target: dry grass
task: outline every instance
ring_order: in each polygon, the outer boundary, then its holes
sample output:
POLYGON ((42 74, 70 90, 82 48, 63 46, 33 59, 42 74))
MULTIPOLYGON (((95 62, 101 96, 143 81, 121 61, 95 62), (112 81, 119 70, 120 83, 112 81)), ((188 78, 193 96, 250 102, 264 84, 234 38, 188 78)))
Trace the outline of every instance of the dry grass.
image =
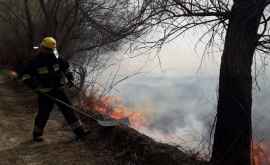
MULTIPOLYGON (((206 164, 206 161, 199 160, 199 156, 195 154, 187 154, 179 150, 178 147, 166 144, 159 143, 147 136, 143 135, 134 129, 125 126, 107 127, 103 127, 99 126, 96 122, 84 116, 81 116, 84 122, 87 126, 89 130, 93 131, 91 138, 99 139, 96 142, 102 144, 105 148, 109 148, 115 153, 115 158, 121 161, 123 165, 129 164, 132 165, 178 165, 182 164, 191 165, 197 165, 206 164)), ((89 95, 90 98, 83 98, 87 100, 94 100, 88 104, 93 106, 93 102, 99 102, 94 99, 93 99, 93 95, 89 95)), ((96 115, 96 112, 93 112, 90 106, 88 113, 91 115, 96 115)))
POLYGON ((94 121, 82 116, 81 117, 86 126, 91 132, 86 141, 79 143, 74 143, 70 142, 73 136, 70 130, 60 122, 58 118, 50 120, 46 129, 45 135, 46 143, 37 144, 31 143, 31 133, 34 114, 33 107, 36 108, 35 99, 34 95, 25 96, 23 89, 16 84, 9 83, 7 84, 1 84, 0 93, 0 154, 0 164, 3 165, 63 165, 138 165, 197 165, 206 164, 205 162, 197 160, 196 157, 185 154, 176 147, 156 142, 152 139, 139 133, 135 130, 124 126, 110 127, 101 127, 94 121), (4 95, 17 96, 15 97, 5 97, 4 95), (24 105, 34 105, 29 107, 24 105))

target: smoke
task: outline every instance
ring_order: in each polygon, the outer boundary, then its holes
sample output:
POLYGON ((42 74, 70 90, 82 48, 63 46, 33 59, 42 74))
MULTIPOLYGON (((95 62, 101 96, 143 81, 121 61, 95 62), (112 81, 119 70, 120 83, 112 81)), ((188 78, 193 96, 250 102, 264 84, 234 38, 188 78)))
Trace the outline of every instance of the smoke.
POLYGON ((258 78, 259 83, 259 87, 254 88, 253 93, 253 134, 254 138, 260 141, 267 140, 269 141, 270 139, 270 101, 269 103, 270 97, 270 88, 269 79, 270 77, 266 75, 262 75, 259 80, 258 78))
MULTIPOLYGON (((150 74, 130 79, 126 81, 117 88, 121 92, 115 94, 121 96, 128 107, 137 105, 136 111, 144 112, 149 123, 147 130, 138 130, 158 140, 164 140, 163 135, 174 135, 182 139, 192 141, 197 141, 196 145, 192 144, 192 148, 194 148, 201 143, 209 143, 210 130, 213 123, 216 112, 218 81, 218 75, 214 75, 210 76, 210 74, 189 76, 179 76, 175 74, 165 75, 167 74, 150 74)), ((259 86, 260 87, 254 86, 253 93, 253 134, 255 139, 261 141, 266 140, 270 140, 270 112, 270 83, 270 77, 266 75, 260 75, 260 79, 257 79, 259 86)))
POLYGON ((203 76, 195 75, 197 76, 189 76, 183 77, 175 75, 168 75, 155 75, 136 77, 125 82, 120 86, 118 90, 121 91, 120 96, 124 98, 125 104, 128 106, 141 105, 140 108, 136 108, 136 111, 140 111, 144 112, 149 123, 146 130, 141 131, 158 140, 163 138, 160 136, 174 135, 179 138, 191 141, 191 136, 196 140, 198 144, 205 138, 209 139, 209 131, 216 112, 217 92, 216 93, 217 85, 217 77, 203 76), (147 101, 147 105, 151 104, 151 109, 142 107, 146 104, 147 101))

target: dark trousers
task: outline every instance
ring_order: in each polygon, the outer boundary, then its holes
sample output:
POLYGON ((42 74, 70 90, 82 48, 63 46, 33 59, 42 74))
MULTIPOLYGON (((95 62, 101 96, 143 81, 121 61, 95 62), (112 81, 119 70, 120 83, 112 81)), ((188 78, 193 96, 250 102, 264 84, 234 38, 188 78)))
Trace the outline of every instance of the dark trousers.
MULTIPOLYGON (((73 130, 75 134, 79 134, 82 130, 82 126, 80 121, 77 117, 72 109, 44 95, 40 94, 39 93, 38 100, 39 109, 35 119, 35 124, 33 132, 33 136, 36 137, 41 136, 43 135, 43 131, 49 118, 50 112, 52 111, 54 104, 56 104, 67 122, 73 130)), ((47 93, 47 94, 64 102, 70 105, 72 104, 62 89, 56 89, 47 93)))

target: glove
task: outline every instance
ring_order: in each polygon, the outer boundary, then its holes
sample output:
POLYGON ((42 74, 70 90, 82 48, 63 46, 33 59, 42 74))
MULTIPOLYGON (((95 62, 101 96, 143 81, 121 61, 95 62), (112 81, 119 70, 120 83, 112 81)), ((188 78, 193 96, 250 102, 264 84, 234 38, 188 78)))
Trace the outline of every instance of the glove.
POLYGON ((18 74, 14 71, 10 70, 8 74, 8 78, 12 80, 16 80, 18 78, 18 74))

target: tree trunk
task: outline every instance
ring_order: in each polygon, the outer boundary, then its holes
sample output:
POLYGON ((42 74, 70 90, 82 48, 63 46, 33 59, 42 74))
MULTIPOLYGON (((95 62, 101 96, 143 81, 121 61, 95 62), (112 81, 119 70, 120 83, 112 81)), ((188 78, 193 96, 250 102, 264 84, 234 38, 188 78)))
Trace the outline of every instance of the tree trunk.
POLYGON ((251 117, 252 95, 252 78, 251 74, 252 62, 258 38, 257 33, 260 19, 263 11, 262 4, 259 4, 259 1, 245 0, 235 0, 232 9, 227 32, 224 49, 221 61, 219 84, 219 94, 217 112, 217 120, 214 138, 213 150, 211 162, 215 165, 251 165, 251 155, 250 157, 251 150, 252 124, 251 117))

